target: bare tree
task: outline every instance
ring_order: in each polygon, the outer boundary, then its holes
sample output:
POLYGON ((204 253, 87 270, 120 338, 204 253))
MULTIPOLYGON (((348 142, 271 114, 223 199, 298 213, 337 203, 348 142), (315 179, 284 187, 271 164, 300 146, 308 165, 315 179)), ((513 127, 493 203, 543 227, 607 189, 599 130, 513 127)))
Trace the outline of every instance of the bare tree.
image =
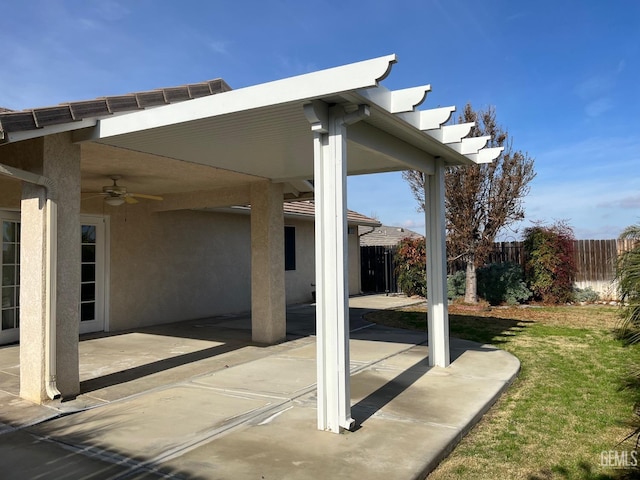
MULTIPOLYGON (((484 110, 474 111, 471 105, 467 103, 458 123, 476 122, 469 136, 492 135, 488 147, 504 147, 502 154, 492 163, 486 164, 447 168, 445 176, 446 192, 445 204, 447 228, 447 244, 450 260, 462 258, 466 265, 466 283, 465 302, 474 303, 478 302, 476 268, 482 265, 491 249, 497 235, 503 229, 524 218, 523 199, 529 192, 529 183, 535 176, 533 159, 526 153, 514 150, 507 131, 496 123, 495 109, 491 107, 484 110)), ((424 211, 425 203, 424 191, 425 177, 422 172, 410 170, 403 172, 403 177, 408 183, 419 205, 419 210, 424 211)))

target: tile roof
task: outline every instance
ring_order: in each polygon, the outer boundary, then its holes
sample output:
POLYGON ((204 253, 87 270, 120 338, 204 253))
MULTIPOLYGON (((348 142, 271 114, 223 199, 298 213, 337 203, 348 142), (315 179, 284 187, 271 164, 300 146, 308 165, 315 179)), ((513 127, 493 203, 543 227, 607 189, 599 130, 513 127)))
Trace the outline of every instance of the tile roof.
POLYGON ((33 130, 48 126, 74 122, 86 119, 105 117, 115 113, 131 111, 183 101, 229 91, 231 87, 222 79, 215 79, 210 81, 173 87, 98 98, 92 100, 69 102, 54 106, 44 107, 15 111, 0 107, 0 138, 3 132, 15 132, 33 130))
MULTIPOLYGON (((283 207, 285 216, 301 216, 313 218, 315 215, 315 205, 313 201, 296 201, 294 202, 285 202, 283 207)), ((351 210, 347 210, 347 222, 350 224, 363 225, 371 227, 380 225, 380 222, 375 219, 366 216, 351 210)))
POLYGON ((380 226, 372 229, 368 227, 359 226, 360 246, 385 246, 389 247, 397 245, 404 238, 421 238, 424 236, 420 234, 402 227, 384 226, 380 226))
MULTIPOLYGON (((314 201, 308 200, 303 201, 285 201, 283 205, 284 217, 299 217, 309 220, 313 220, 315 216, 315 206, 314 201)), ((375 219, 366 216, 351 210, 347 210, 347 223, 352 225, 365 226, 368 228, 380 226, 380 222, 375 219)), ((213 211, 231 211, 237 213, 250 213, 250 205, 239 205, 228 208, 214 208, 213 211)))

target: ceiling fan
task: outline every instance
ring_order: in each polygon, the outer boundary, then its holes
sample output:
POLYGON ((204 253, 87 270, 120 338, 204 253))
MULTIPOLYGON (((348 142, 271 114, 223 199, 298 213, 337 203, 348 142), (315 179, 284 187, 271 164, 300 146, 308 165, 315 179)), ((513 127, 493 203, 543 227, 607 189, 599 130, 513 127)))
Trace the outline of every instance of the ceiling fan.
POLYGON ((123 178, 119 175, 111 175, 109 178, 113 181, 113 185, 102 186, 102 192, 84 192, 87 193, 93 193, 97 196, 103 196, 105 203, 111 206, 119 206, 126 202, 129 204, 134 204, 138 203, 138 198, 160 201, 164 199, 160 196, 128 192, 126 187, 117 184, 117 181, 123 178))

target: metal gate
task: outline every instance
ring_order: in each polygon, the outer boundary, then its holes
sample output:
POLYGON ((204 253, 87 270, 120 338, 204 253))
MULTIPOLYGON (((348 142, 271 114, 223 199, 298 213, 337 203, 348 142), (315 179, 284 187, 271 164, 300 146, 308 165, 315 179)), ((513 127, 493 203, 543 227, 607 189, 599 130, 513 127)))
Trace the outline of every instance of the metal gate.
POLYGON ((361 246, 361 279, 362 291, 365 293, 394 293, 398 292, 394 260, 395 248, 380 246, 361 246))

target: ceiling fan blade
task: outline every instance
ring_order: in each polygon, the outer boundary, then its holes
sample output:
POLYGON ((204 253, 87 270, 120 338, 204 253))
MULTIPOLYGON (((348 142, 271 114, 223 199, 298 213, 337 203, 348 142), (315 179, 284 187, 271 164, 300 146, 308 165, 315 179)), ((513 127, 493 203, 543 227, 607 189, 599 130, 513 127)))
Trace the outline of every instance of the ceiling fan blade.
POLYGON ((163 200, 163 197, 154 195, 143 194, 135 193, 129 193, 128 196, 131 197, 141 198, 151 200, 155 200, 159 201, 163 200))
POLYGON ((105 194, 100 192, 82 192, 82 196, 81 199, 82 201, 96 198, 105 197, 105 194))
POLYGON ((124 198, 125 202, 129 204, 135 204, 140 203, 131 195, 126 195, 124 198))

